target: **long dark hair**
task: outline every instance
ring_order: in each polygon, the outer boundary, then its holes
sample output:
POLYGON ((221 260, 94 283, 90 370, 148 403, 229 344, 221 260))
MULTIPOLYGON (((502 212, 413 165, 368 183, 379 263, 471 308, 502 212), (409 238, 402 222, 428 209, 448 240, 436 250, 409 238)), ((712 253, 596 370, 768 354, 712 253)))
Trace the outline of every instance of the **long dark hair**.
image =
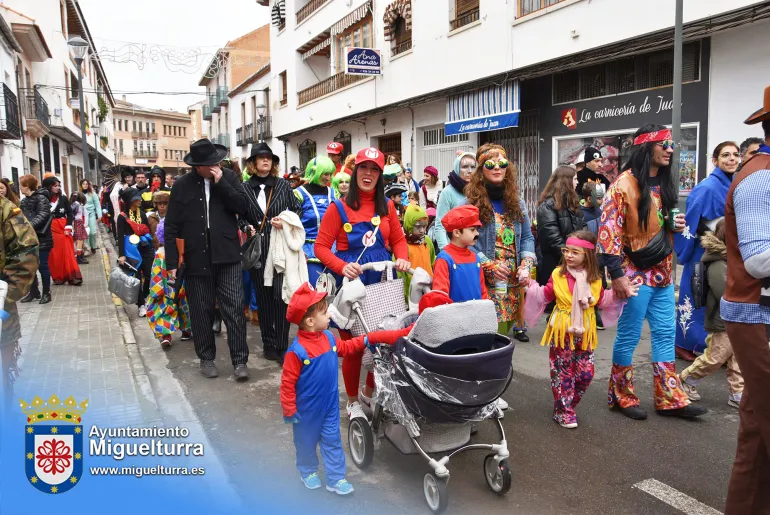
POLYGON ((21 204, 18 196, 13 189, 12 185, 8 179, 2 178, 0 180, 4 185, 6 189, 6 198, 17 206, 21 204))
POLYGON ((568 209, 574 212, 578 212, 580 208, 580 200, 573 185, 573 179, 576 173, 575 169, 570 166, 563 165, 556 168, 546 185, 539 200, 538 206, 542 204, 550 198, 553 198, 554 206, 557 211, 568 209))
POLYGON ((88 184, 88 188, 87 192, 90 193, 94 193, 92 183, 87 179, 82 179, 79 184, 79 185, 82 191, 82 185, 83 183, 87 183, 88 184))
MULTIPOLYGON (((646 230, 651 206, 651 195, 649 187, 649 172, 652 165, 653 148, 657 143, 649 142, 634 147, 631 154, 623 167, 624 171, 630 169, 632 174, 638 183, 640 195, 638 206, 639 224, 641 229, 646 230)), ((658 175, 661 179, 660 187, 662 204, 665 212, 676 206, 678 202, 678 194, 670 164, 658 169, 658 175)), ((664 126, 656 124, 647 124, 636 131, 633 137, 634 139, 643 134, 668 129, 664 126)))
MULTIPOLYGON (((384 175, 381 171, 378 177, 374 192, 375 206, 375 214, 381 217, 387 216, 389 211, 388 204, 389 200, 385 197, 384 186, 384 175)), ((349 191, 344 201, 350 208, 356 211, 360 209, 361 205, 360 198, 360 191, 357 182, 357 176, 358 164, 353 171, 350 183, 349 191)))

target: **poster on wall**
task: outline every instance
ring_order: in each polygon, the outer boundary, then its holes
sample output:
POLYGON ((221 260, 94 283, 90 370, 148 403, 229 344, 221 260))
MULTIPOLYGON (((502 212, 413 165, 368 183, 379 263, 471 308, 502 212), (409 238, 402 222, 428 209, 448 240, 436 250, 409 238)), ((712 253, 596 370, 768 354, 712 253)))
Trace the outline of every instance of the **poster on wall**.
MULTIPOLYGON (((602 160, 598 173, 605 175, 612 182, 616 179, 631 153, 633 133, 613 134, 558 139, 557 144, 557 158, 558 164, 570 165, 582 160, 585 151, 590 145, 601 152, 602 160)), ((680 148, 680 193, 689 193, 697 182, 697 151, 698 129, 694 127, 682 128, 680 148)))
POLYGON ((345 47, 345 53, 346 57, 345 66, 345 75, 381 75, 381 58, 380 51, 376 49, 352 47, 345 47))

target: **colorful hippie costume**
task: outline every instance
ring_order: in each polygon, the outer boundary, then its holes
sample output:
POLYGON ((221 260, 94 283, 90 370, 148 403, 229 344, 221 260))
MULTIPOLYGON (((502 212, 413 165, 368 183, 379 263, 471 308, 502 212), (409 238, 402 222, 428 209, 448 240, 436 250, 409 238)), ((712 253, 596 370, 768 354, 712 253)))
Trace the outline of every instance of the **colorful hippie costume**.
MULTIPOLYGON (((603 290, 601 278, 588 283, 585 269, 576 270, 568 268, 566 274, 559 267, 554 269, 546 285, 542 286, 532 279, 526 293, 525 320, 531 326, 536 325, 547 305, 555 300, 557 304, 550 316, 541 344, 550 346, 549 356, 552 390, 554 397, 554 420, 564 427, 571 428, 577 427, 576 407, 592 381, 594 374, 594 351, 598 342, 596 318, 596 309, 602 309, 607 326, 614 325, 619 317, 623 303, 615 300, 613 290, 603 290)), ((566 239, 566 245, 594 250, 595 246, 592 242, 573 237, 566 239)))
POLYGON ((166 266, 164 240, 164 232, 165 220, 160 220, 155 230, 155 235, 161 245, 156 251, 152 265, 147 306, 147 320, 156 338, 164 345, 170 345, 170 339, 177 330, 187 333, 192 331, 189 308, 186 292, 183 285, 179 291, 179 298, 176 297, 173 283, 169 283, 169 275, 166 266))
POLYGON ((308 283, 315 285, 325 267, 315 255, 314 246, 323 217, 328 207, 337 198, 334 190, 331 186, 325 185, 324 181, 328 182, 335 169, 334 163, 328 157, 316 157, 308 163, 304 177, 305 183, 294 189, 294 194, 301 203, 301 221, 305 231, 305 242, 303 249, 307 259, 308 283))
MULTIPOLYGON (((78 286, 82 284, 83 279, 75 256, 73 234, 73 214, 67 198, 61 192, 57 195, 51 194, 50 208, 52 213, 51 230, 53 237, 53 247, 49 255, 49 264, 51 279, 58 285, 66 283, 78 286)), ((42 182, 42 186, 50 192, 52 187, 57 183, 61 183, 57 177, 47 177, 42 182)))
MULTIPOLYGON (((620 174, 606 194, 598 237, 597 252, 601 255, 613 281, 624 276, 641 284, 638 295, 629 299, 619 320, 613 353, 613 363, 609 384, 609 407, 619 408, 625 415, 635 419, 642 419, 647 417, 634 390, 634 373, 632 358, 641 336, 644 319, 648 320, 651 338, 655 409, 660 414, 668 410, 673 415, 698 416, 700 409, 688 409, 690 402, 680 383, 675 367, 675 309, 672 267, 672 237, 664 218, 668 213, 661 196, 662 180, 671 177, 651 176, 646 178, 649 184, 650 208, 645 225, 640 219, 639 204, 642 193, 632 168, 620 174)), ((657 143, 672 147, 671 132, 667 129, 638 133, 634 140, 635 149, 629 162, 641 161, 641 152, 652 152, 657 143)), ((642 170, 636 173, 649 174, 649 170, 642 170)))
POLYGON ((678 262, 684 266, 680 284, 679 297, 676 309, 677 324, 676 329, 676 346, 689 351, 702 352, 705 347, 706 331, 704 327, 705 319, 705 307, 695 309, 693 305, 693 296, 691 288, 691 280, 694 264, 700 261, 705 253, 699 237, 709 231, 713 231, 717 221, 724 216, 727 193, 732 181, 732 174, 728 174, 716 167, 708 177, 693 188, 686 201, 686 219, 687 227, 684 232, 674 234, 674 248, 677 254, 678 262))
MULTIPOLYGON (((321 482, 317 475, 318 459, 316 450, 319 446, 325 469, 327 490, 343 495, 352 493, 353 489, 345 479, 345 455, 341 441, 338 378, 338 358, 361 354, 370 341, 392 345, 402 336, 407 335, 411 327, 403 330, 375 332, 349 340, 337 340, 331 331, 321 326, 318 331, 308 331, 301 327, 285 355, 280 390, 280 398, 284 420, 293 425, 293 438, 296 450, 296 463, 303 482, 310 489, 321 488, 321 482)), ((324 299, 328 293, 315 291, 308 283, 304 283, 293 295, 287 310, 287 321, 297 325, 301 325, 310 307, 324 299)))

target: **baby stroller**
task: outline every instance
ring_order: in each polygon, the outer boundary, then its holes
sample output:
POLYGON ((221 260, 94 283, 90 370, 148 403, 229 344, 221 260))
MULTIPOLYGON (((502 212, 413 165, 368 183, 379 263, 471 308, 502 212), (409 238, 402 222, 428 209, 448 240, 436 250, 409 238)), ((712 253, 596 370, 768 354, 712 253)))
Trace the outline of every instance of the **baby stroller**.
POLYGON ((387 439, 403 454, 422 454, 431 469, 423 478, 424 494, 429 507, 435 514, 444 511, 448 504, 449 461, 455 455, 468 450, 485 450, 489 452, 484 460, 483 471, 488 487, 498 495, 504 495, 511 487, 512 477, 508 461, 509 453, 501 419, 503 415, 495 402, 506 390, 512 378, 512 354, 515 346, 507 337, 497 334, 497 319, 493 301, 484 300, 440 306, 427 310, 418 318, 415 310, 398 313, 380 321, 366 320, 361 309, 366 302, 366 290, 358 280, 343 284, 334 302, 340 311, 353 314, 368 333, 370 327, 393 329, 416 322, 408 337, 400 339, 394 347, 380 347, 374 358, 375 394, 372 398, 372 419, 356 417, 349 421, 348 442, 350 454, 357 467, 364 469, 371 465, 375 451, 383 438, 387 439), (470 444, 472 426, 488 419, 494 419, 500 435, 500 443, 470 444), (438 460, 429 455, 437 453, 444 454, 438 460))

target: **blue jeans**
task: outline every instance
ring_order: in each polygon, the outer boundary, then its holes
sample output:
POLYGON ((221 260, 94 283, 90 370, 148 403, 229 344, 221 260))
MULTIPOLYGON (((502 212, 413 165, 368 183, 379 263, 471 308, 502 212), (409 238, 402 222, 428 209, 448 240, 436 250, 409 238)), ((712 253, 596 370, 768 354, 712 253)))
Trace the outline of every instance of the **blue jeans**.
MULTIPOLYGON (((39 270, 42 281, 42 293, 49 293, 51 281, 50 271, 48 263, 49 254, 51 249, 39 250, 39 270)), ((37 274, 35 276, 32 288, 39 288, 39 284, 37 274)))
POLYGON ((674 294, 674 286, 660 287, 652 287, 644 285, 639 288, 638 296, 629 298, 617 325, 617 334, 613 349, 613 363, 622 366, 631 366, 633 355, 641 336, 644 318, 646 318, 650 327, 652 351, 652 362, 675 362, 675 352, 676 318, 674 294))

